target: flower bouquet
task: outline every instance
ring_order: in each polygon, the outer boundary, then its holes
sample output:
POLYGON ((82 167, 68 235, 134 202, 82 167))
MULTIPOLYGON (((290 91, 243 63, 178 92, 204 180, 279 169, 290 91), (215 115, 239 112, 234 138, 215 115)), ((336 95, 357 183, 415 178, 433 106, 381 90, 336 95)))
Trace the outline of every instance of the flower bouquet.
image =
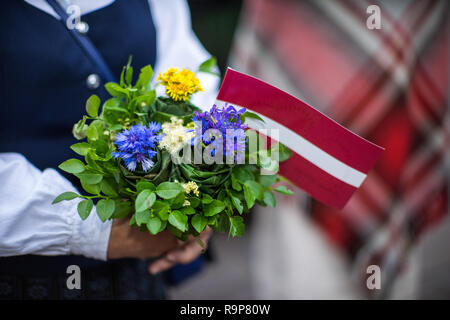
MULTIPOLYGON (((84 162, 78 159, 70 159, 59 165, 60 169, 76 176, 87 195, 65 192, 58 196, 53 203, 80 198, 77 211, 82 219, 87 219, 95 204, 97 213, 101 221, 129 217, 129 224, 154 235, 167 229, 180 239, 186 239, 189 234, 197 236, 208 226, 219 232, 228 232, 233 236, 242 236, 244 231, 243 214, 247 212, 257 203, 263 206, 275 207, 276 201, 273 191, 288 195, 293 193, 284 186, 273 187, 281 178, 277 175, 278 161, 283 161, 290 157, 290 150, 279 144, 267 148, 261 144, 256 133, 248 129, 245 123, 246 117, 257 118, 256 114, 228 105, 221 108, 214 105, 209 111, 204 111, 190 102, 191 95, 204 91, 194 72, 184 69, 171 68, 158 76, 156 85, 165 86, 166 96, 157 96, 151 81, 153 74, 151 66, 142 67, 136 84, 132 85, 133 71, 130 60, 121 73, 119 83, 106 83, 105 87, 111 97, 102 104, 98 96, 92 95, 86 102, 87 115, 74 125, 73 134, 78 140, 87 140, 70 146, 73 151, 84 158, 84 162)), ((202 64, 197 71, 211 73, 215 65, 215 59, 211 58, 202 64)))

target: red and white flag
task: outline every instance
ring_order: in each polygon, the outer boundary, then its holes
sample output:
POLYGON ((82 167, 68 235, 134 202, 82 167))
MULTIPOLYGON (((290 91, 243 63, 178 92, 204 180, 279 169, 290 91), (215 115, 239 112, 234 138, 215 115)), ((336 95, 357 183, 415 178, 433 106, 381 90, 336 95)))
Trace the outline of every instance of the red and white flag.
POLYGON ((228 68, 217 98, 219 104, 226 102, 237 107, 244 107, 260 116, 265 122, 247 118, 246 123, 254 130, 269 129, 278 129, 278 136, 271 136, 271 130, 267 131, 268 135, 277 140, 292 150, 293 154, 290 159, 280 164, 280 173, 317 200, 329 206, 341 209, 360 186, 384 149, 356 135, 309 105, 285 92, 260 80, 228 68))

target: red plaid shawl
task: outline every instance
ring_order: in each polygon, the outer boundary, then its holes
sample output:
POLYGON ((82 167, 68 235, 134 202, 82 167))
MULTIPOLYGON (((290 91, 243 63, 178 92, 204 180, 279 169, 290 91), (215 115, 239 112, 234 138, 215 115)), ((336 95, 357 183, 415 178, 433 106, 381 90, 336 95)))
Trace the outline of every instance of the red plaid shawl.
POLYGON ((366 266, 373 264, 380 265, 382 272, 382 295, 388 293, 394 277, 400 271, 409 248, 420 235, 448 212, 450 151, 449 76, 449 1, 418 0, 406 1, 407 6, 394 16, 395 10, 388 10, 386 1, 375 2, 381 9, 381 30, 369 30, 366 26, 366 9, 373 1, 310 1, 248 0, 244 10, 243 25, 237 37, 232 58, 237 65, 249 67, 244 71, 270 82, 272 76, 279 78, 296 93, 349 129, 387 149, 361 187, 341 212, 312 201, 312 216, 324 229, 333 242, 346 249, 355 260, 357 274, 366 277, 366 266))

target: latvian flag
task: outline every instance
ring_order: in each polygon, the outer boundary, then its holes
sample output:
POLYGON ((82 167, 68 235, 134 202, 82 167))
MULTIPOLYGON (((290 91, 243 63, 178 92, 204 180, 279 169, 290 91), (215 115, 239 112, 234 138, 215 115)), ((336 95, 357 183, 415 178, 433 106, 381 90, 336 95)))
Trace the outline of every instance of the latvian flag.
POLYGON ((228 69, 217 98, 219 105, 226 102, 237 107, 243 107, 259 115, 264 121, 246 118, 246 122, 250 128, 257 130, 268 129, 263 131, 272 138, 277 139, 293 151, 292 158, 280 164, 280 173, 314 198, 329 206, 342 209, 355 191, 362 183, 384 149, 358 136, 307 104, 281 90, 253 77, 228 69), (271 136, 272 129, 278 129, 278 136, 271 136))

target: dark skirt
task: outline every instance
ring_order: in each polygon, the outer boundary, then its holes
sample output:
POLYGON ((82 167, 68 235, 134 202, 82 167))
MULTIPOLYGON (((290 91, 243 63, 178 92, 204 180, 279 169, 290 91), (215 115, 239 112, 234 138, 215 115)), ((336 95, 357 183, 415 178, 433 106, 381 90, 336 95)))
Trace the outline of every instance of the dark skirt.
POLYGON ((152 276, 147 271, 150 260, 127 259, 120 259, 104 262, 77 256, 57 256, 51 257, 47 256, 25 255, 26 256, 6 257, 0 258, 0 299, 34 299, 67 299, 71 300, 122 299, 166 299, 164 283, 161 275, 152 276), (81 275, 81 289, 69 289, 66 282, 73 273, 67 273, 67 268, 71 265, 79 266, 81 275))

